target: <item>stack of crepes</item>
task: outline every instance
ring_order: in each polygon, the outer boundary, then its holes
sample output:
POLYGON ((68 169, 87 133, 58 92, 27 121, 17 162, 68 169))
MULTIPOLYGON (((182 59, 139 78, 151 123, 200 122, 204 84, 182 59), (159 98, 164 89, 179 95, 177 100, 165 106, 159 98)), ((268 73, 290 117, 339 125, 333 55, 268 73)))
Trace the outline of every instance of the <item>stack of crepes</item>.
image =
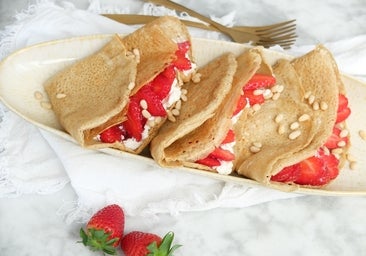
POLYGON ((324 186, 336 178, 346 156, 349 140, 345 121, 350 112, 339 72, 330 52, 321 45, 304 56, 291 60, 278 60, 274 67, 268 64, 260 47, 247 50, 237 56, 229 52, 196 69, 193 59, 190 37, 185 26, 173 17, 162 17, 123 38, 116 37, 101 50, 58 73, 47 82, 45 86, 54 110, 64 128, 83 146, 94 148, 111 147, 138 154, 147 147, 158 164, 165 167, 183 166, 226 174, 238 174, 264 183, 283 188, 294 188, 298 186, 324 186))

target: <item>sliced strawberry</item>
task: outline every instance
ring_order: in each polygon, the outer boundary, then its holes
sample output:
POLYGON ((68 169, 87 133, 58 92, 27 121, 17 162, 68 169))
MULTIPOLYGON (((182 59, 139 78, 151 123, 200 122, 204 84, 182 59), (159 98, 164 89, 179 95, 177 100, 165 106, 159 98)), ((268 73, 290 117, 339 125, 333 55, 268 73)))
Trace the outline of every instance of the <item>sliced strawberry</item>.
POLYGON ((342 94, 339 94, 338 103, 337 116, 336 123, 339 123, 347 119, 351 113, 351 111, 349 107, 348 106, 348 100, 346 96, 342 94))
POLYGON ((227 161, 231 161, 235 159, 235 155, 231 152, 227 150, 223 149, 219 147, 216 147, 214 151, 209 154, 209 156, 210 156, 217 159, 227 161))
POLYGON ((177 69, 181 71, 186 70, 192 69, 191 68, 191 61, 187 58, 185 57, 185 53, 183 53, 178 50, 176 53, 177 58, 173 63, 173 64, 177 69))
POLYGON ((247 99, 251 107, 252 106, 256 104, 260 104, 264 103, 265 100, 263 94, 258 95, 254 95, 254 90, 245 90, 244 93, 244 95, 247 99))
POLYGON ((225 144, 230 143, 235 141, 235 134, 233 130, 231 129, 230 129, 227 134, 225 138, 222 142, 221 144, 225 144))
POLYGON ((245 96, 243 95, 241 95, 238 101, 236 109, 233 114, 233 116, 237 115, 246 105, 247 104, 247 100, 245 96))
POLYGON ((209 156, 207 157, 196 161, 196 163, 197 163, 208 166, 209 167, 211 167, 220 166, 221 164, 219 160, 215 158, 209 156))
POLYGON ((173 66, 169 66, 160 74, 151 81, 148 86, 151 88, 154 93, 158 96, 159 100, 161 100, 165 99, 168 95, 171 89, 172 84, 176 76, 175 71, 173 66))
POLYGON ((301 170, 299 175, 295 182, 296 183, 300 185, 309 185, 318 186, 326 184, 328 181, 326 174, 326 172, 324 166, 324 162, 319 158, 315 156, 306 159, 298 163, 299 167, 301 170))
POLYGON ((179 52, 184 54, 187 53, 191 46, 189 41, 184 41, 186 42, 182 42, 178 43, 178 50, 179 52))
POLYGON ((335 127, 334 126, 332 135, 328 138, 325 144, 325 146, 329 149, 334 149, 339 147, 339 142, 344 141, 347 145, 348 143, 348 137, 340 137, 341 129, 335 127))
POLYGON ((327 174, 328 181, 335 179, 338 176, 339 172, 339 160, 332 154, 325 155, 323 151, 321 154, 321 158, 322 158, 324 162, 324 166, 326 170, 327 174))
POLYGON ((142 137, 143 128, 146 121, 146 120, 142 115, 140 106, 139 101, 132 97, 128 106, 127 116, 127 120, 122 124, 127 133, 127 135, 134 138, 138 141, 141 141, 142 137))
POLYGON ((118 125, 114 126, 113 126, 107 129, 100 134, 100 140, 105 143, 113 143, 117 141, 122 141, 126 134, 122 127, 121 127, 118 125))
POLYGON ((248 82, 244 87, 245 90, 253 90, 258 89, 271 87, 271 86, 275 85, 276 81, 275 77, 269 75, 259 74, 255 74, 248 82))
POLYGON ((336 123, 339 123, 347 119, 351 113, 351 111, 349 107, 345 107, 347 108, 344 108, 337 112, 337 116, 336 123))
POLYGON ((275 175, 274 174, 271 178, 272 181, 283 182, 295 182, 298 177, 300 173, 300 166, 297 164, 283 168, 280 172, 275 175))
POLYGON ((152 86, 144 86, 133 96, 131 96, 137 100, 134 101, 138 101, 139 105, 141 100, 145 100, 147 103, 147 109, 149 113, 153 116, 166 116, 166 111, 163 106, 161 101, 157 95, 154 92, 151 87, 152 86))

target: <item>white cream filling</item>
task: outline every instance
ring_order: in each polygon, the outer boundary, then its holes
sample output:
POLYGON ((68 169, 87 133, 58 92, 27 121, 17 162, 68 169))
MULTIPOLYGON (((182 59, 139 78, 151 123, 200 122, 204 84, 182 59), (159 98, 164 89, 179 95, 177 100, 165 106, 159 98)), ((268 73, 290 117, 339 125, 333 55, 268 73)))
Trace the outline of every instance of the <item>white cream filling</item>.
MULTIPOLYGON (((229 161, 219 160, 220 164, 221 165, 213 167, 219 174, 227 175, 231 173, 233 169, 233 161, 229 161)), ((234 154, 234 148, 236 141, 229 143, 221 144, 220 147, 221 148, 230 152, 234 154)), ((239 119, 243 111, 242 109, 241 111, 231 118, 232 124, 235 125, 235 124, 239 119)))

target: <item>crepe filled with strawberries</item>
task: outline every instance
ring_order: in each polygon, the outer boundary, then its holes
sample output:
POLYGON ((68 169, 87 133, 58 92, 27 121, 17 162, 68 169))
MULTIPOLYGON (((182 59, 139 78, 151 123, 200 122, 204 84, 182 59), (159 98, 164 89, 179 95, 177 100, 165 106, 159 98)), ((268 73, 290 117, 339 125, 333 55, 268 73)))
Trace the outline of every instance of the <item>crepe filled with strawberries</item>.
MULTIPOLYGON (((336 64, 330 52, 322 46, 317 46, 314 50, 305 55, 291 61, 285 60, 279 60, 273 68, 277 83, 273 88, 281 87, 278 96, 262 105, 256 112, 243 114, 234 127, 235 133, 241 135, 235 146, 235 169, 240 174, 266 184, 278 185, 289 184, 293 186, 324 186, 337 177, 341 165, 347 150, 349 140, 345 120, 350 114, 343 84, 336 64)), ((272 89, 271 93, 277 93, 272 89)))
POLYGON ((110 147, 139 154, 146 146, 167 118, 168 113, 174 106, 181 96, 181 86, 184 81, 189 79, 195 68, 192 58, 191 39, 186 27, 177 19, 172 17, 162 17, 144 26, 132 33, 122 38, 118 36, 113 40, 119 43, 120 50, 112 53, 107 48, 96 54, 100 56, 100 62, 94 62, 95 55, 80 61, 73 66, 63 71, 50 80, 46 85, 46 89, 49 93, 51 102, 56 113, 63 124, 68 123, 65 127, 83 146, 94 148, 101 148, 110 147), (109 89, 109 84, 114 84, 116 79, 127 79, 121 72, 131 72, 130 79, 121 87, 116 86, 117 93, 109 89), (114 54, 120 54, 134 64, 133 68, 114 64, 114 54), (74 98, 80 107, 75 104, 73 111, 74 118, 68 120, 70 116, 64 113, 64 106, 68 107, 70 100, 64 101, 68 98, 74 98), (98 67, 103 66, 113 66, 114 72, 105 73, 98 67), (104 118, 94 122, 90 122, 95 113, 101 113, 104 118), (106 104, 118 109, 118 114, 104 109, 106 104), (51 96, 61 93, 67 96, 62 99, 51 96), (116 96, 123 95, 123 100, 116 96), (65 92, 65 88, 73 88, 65 92), (86 111, 90 112, 84 117, 86 111), (78 133, 78 138, 73 135, 78 133), (70 78, 71 74, 76 74, 70 78), (82 108, 87 106, 87 110, 82 108))
POLYGON ((232 54, 225 54, 209 63, 196 72, 201 75, 200 81, 192 82, 187 84, 188 91, 187 100, 180 109, 180 113, 175 122, 166 123, 159 132, 156 138, 153 139, 151 145, 151 153, 154 159, 162 166, 184 166, 216 172, 223 174, 230 174, 233 169, 235 135, 233 129, 233 125, 245 106, 241 100, 243 87, 253 76, 257 71, 266 72, 270 72, 270 67, 263 62, 259 49, 254 49, 245 52, 237 58, 232 54))

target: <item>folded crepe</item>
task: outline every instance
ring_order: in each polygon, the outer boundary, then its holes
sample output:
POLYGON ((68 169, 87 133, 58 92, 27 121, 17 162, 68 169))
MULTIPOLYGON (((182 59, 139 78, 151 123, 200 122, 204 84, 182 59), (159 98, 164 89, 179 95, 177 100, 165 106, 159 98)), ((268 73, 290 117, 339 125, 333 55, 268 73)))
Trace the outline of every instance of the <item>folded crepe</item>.
POLYGON ((233 114, 237 108, 238 101, 242 93, 243 86, 259 69, 262 72, 267 72, 271 69, 262 59, 259 49, 253 49, 242 54, 236 59, 234 55, 230 53, 221 56, 213 60, 196 72, 202 75, 199 83, 191 82, 186 85, 188 90, 187 101, 181 106, 180 113, 175 122, 165 123, 156 137, 152 140, 150 149, 153 157, 161 166, 183 166, 206 170, 226 174, 231 173, 233 168, 232 160, 234 142, 225 140, 229 135, 233 128, 233 124, 237 116, 233 114))
MULTIPOLYGON (((345 95, 345 90, 337 66, 330 52, 322 46, 317 46, 314 50, 303 56, 290 61, 286 60, 280 60, 274 65, 273 69, 278 85, 284 86, 279 98, 267 102, 257 111, 253 113, 245 112, 234 126, 235 133, 240 135, 235 146, 235 169, 240 174, 265 184, 280 185, 286 183, 295 187, 299 185, 310 186, 321 186, 326 184, 336 177, 338 173, 332 173, 333 177, 329 177, 331 167, 317 160, 326 158, 334 164, 338 162, 331 150, 335 148, 327 148, 326 144, 328 139, 334 135, 334 128, 339 127, 345 129, 344 121, 336 123, 339 95, 345 95), (317 176, 314 180, 307 181, 305 176, 311 176, 311 170, 307 173, 301 167, 309 167, 316 168, 322 164, 324 177, 317 176), (254 144, 260 144, 259 150, 252 150, 254 144)), ((347 146, 343 144, 343 154, 337 154, 338 159, 344 157, 347 146)))
POLYGON ((62 126, 83 146, 91 148, 101 148, 110 147, 134 153, 140 153, 150 141, 159 128, 167 118, 167 114, 180 98, 183 80, 187 80, 194 72, 195 67, 192 59, 191 38, 186 28, 177 18, 169 17, 162 17, 144 26, 132 33, 122 38, 117 35, 100 51, 78 62, 62 71, 47 81, 45 87, 48 94, 53 108, 62 126))

